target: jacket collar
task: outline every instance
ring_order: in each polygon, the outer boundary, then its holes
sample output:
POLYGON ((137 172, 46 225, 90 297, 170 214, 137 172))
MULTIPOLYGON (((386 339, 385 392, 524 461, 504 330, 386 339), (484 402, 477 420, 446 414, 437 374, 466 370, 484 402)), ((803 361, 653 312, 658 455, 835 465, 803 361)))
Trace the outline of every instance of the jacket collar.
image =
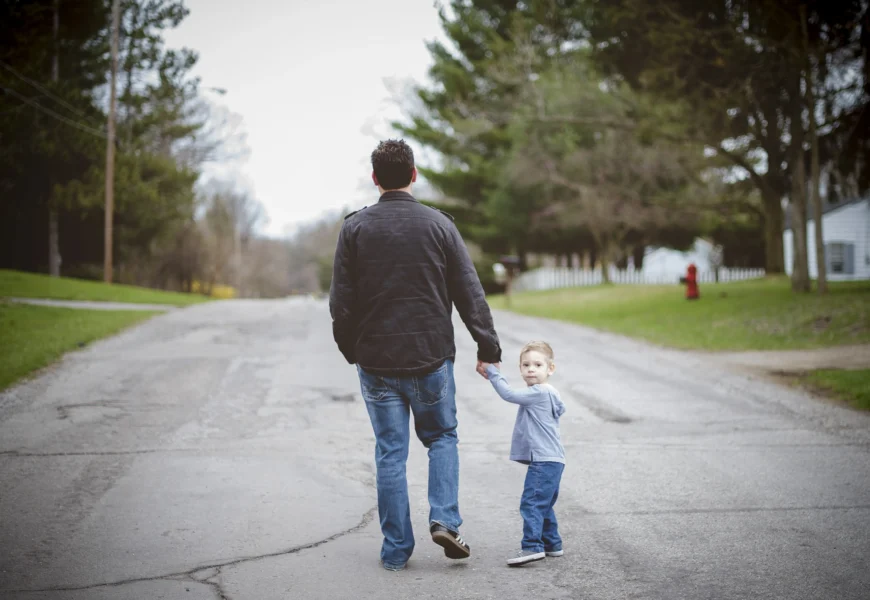
POLYGON ((386 191, 380 197, 379 202, 392 201, 396 201, 396 200, 417 202, 417 200, 409 193, 402 191, 386 191))

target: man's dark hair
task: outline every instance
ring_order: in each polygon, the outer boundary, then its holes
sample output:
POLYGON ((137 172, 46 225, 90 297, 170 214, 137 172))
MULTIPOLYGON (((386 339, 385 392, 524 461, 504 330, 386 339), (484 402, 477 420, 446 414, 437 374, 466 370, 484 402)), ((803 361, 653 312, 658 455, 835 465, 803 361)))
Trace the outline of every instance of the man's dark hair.
POLYGON ((385 190, 394 190, 406 187, 411 183, 414 167, 414 158, 412 149, 402 140, 391 140, 381 141, 376 149, 372 152, 371 159, 373 170, 379 185, 385 190))

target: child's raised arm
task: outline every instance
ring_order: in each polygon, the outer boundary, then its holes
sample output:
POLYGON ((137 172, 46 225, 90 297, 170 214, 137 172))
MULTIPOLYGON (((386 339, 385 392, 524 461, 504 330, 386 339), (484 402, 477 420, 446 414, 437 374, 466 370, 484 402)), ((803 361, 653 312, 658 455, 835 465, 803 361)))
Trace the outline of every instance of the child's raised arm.
POLYGON ((546 393, 537 386, 528 387, 520 389, 512 388, 508 382, 494 365, 489 365, 486 370, 488 379, 499 396, 506 401, 520 405, 527 406, 540 402, 545 399, 546 393))

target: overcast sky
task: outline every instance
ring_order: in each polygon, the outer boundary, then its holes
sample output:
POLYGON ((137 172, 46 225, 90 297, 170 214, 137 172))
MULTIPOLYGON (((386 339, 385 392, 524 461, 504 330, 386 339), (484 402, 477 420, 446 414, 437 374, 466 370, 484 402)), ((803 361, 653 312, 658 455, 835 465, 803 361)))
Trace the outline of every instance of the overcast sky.
POLYGON ((225 0, 185 0, 191 13, 179 28, 167 34, 167 47, 185 46, 198 51, 200 59, 193 73, 202 78, 201 86, 227 89, 225 96, 202 92, 242 117, 251 154, 244 164, 218 166, 209 172, 235 179, 250 189, 266 208, 270 221, 264 233, 281 235, 329 210, 360 207, 377 201, 377 188, 365 185, 370 173, 369 155, 379 138, 391 133, 388 123, 402 114, 391 100, 390 81, 400 84, 409 78, 423 82, 431 61, 425 42, 443 36, 433 0, 254 0, 238 3, 225 0))

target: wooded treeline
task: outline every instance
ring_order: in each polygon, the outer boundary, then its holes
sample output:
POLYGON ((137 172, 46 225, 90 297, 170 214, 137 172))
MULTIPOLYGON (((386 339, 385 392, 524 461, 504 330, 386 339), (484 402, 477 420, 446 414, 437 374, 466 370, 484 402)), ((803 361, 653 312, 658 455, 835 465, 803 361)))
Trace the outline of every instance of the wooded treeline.
MULTIPOLYGON (((240 118, 214 102, 224 90, 202 87, 191 71, 198 59, 194 50, 166 48, 164 34, 181 23, 189 12, 180 0, 121 0, 120 11, 114 189, 113 280, 169 289, 209 291, 215 285, 231 286, 244 295, 277 295, 289 293, 285 242, 258 238, 255 232, 266 217, 260 203, 232 180, 202 182, 201 176, 207 164, 236 159, 248 152, 240 118)), ((111 0, 9 0, 0 5, 0 267, 96 279, 103 279, 107 120, 110 61, 111 0)))

